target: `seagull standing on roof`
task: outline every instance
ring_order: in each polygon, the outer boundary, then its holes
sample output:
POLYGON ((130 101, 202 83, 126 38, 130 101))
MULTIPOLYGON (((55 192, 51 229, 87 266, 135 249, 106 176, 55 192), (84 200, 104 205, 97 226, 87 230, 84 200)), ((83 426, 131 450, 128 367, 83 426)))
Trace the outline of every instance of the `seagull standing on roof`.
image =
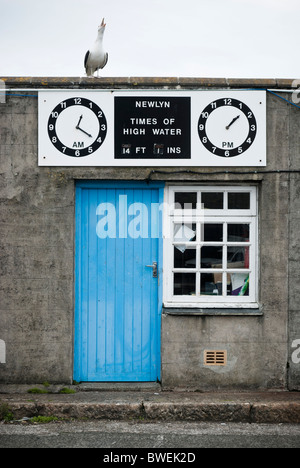
POLYGON ((93 46, 86 54, 84 62, 86 73, 88 77, 92 77, 97 70, 97 78, 99 78, 99 70, 104 68, 108 61, 108 53, 105 52, 103 46, 103 38, 105 30, 106 25, 103 18, 101 25, 98 28, 98 36, 93 46))

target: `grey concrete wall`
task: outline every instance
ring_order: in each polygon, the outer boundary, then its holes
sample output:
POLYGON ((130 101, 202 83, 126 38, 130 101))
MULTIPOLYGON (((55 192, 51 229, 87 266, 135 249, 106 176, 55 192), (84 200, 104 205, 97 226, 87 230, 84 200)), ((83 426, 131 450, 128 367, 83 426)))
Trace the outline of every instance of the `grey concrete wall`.
MULTIPOLYGON (((113 168, 39 168, 37 164, 37 99, 14 96, 8 96, 5 104, 0 104, 0 224, 1 234, 0 257, 0 338, 5 344, 5 363, 0 359, 0 383, 28 383, 47 382, 71 383, 73 374, 74 290, 74 188, 76 179, 146 179, 152 168, 124 168, 120 171, 113 168)), ((193 168, 198 174, 177 174, 175 168, 166 168, 170 175, 153 174, 151 178, 172 181, 192 181, 196 183, 248 184, 255 183, 259 189, 260 300, 263 307, 263 316, 182 316, 162 315, 162 376, 164 388, 185 387, 198 389, 225 388, 300 388, 300 364, 292 362, 292 345, 300 336, 299 278, 300 234, 299 174, 281 173, 247 174, 247 168, 237 169, 244 174, 222 175, 201 175, 201 168, 193 168), (203 350, 208 349, 226 349, 228 353, 228 365, 221 368, 209 368, 203 364, 203 350)), ((300 149, 299 133, 300 123, 299 111, 269 93, 268 98, 268 171, 299 169, 300 149)), ((152 87, 178 86, 178 82, 157 80, 152 79, 152 87)), ((81 85, 69 79, 55 82, 56 87, 77 87, 81 85)), ((191 80, 181 85, 198 88, 209 84, 191 80)), ((40 80, 25 81, 26 87, 42 85, 40 80)), ((249 87, 249 83, 238 81, 230 86, 249 87)), ((252 82, 253 86, 265 86, 262 82, 252 82)), ((223 86, 218 79, 212 86, 223 86)), ((148 82, 139 82, 140 86, 150 86, 148 82)), ((113 86, 107 79, 104 87, 113 86)), ((124 87, 118 80, 117 86, 124 87)), ((136 87, 128 81, 128 86, 136 87)))
MULTIPOLYGON (((290 186, 289 233, 289 360, 288 383, 290 390, 300 390, 300 228, 300 174, 291 174, 290 181, 290 186)), ((290 136, 289 140, 290 156, 290 168, 294 170, 299 170, 300 166, 300 110, 291 107, 290 112, 290 136)))
POLYGON ((72 181, 65 182, 58 174, 52 174, 47 170, 40 170, 37 166, 37 99, 31 98, 8 97, 6 104, 0 104, 0 134, 1 180, 0 201, 1 257, 0 272, 1 276, 0 297, 0 338, 6 342, 6 365, 0 365, 0 378, 1 382, 71 381, 72 373, 73 283, 74 190, 72 181))

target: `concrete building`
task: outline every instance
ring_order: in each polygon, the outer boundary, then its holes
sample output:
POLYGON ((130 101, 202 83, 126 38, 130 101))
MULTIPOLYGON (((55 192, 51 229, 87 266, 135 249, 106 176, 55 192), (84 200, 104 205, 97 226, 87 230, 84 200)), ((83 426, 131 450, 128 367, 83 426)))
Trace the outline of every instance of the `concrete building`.
POLYGON ((300 111, 299 94, 292 80, 261 80, 173 78, 4 78, 0 100, 1 220, 0 269, 0 383, 70 383, 74 381, 161 381, 163 388, 214 389, 300 389, 300 111), (224 115, 225 120, 219 135, 216 129, 224 115))

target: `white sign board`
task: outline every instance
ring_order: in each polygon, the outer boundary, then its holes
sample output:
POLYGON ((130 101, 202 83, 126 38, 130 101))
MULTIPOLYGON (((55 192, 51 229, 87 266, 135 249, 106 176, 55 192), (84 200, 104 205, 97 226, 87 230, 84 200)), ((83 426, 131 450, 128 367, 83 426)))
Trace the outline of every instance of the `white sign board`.
POLYGON ((125 91, 53 90, 39 92, 39 166, 46 166, 175 166, 240 167, 266 166, 266 91, 227 90, 221 91, 125 91))

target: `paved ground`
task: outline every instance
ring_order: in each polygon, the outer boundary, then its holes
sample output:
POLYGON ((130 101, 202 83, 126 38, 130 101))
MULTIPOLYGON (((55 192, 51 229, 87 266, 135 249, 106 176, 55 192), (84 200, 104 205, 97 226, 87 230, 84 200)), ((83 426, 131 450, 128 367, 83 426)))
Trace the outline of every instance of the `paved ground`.
MULTIPOLYGON (((0 424, 0 448, 107 448, 108 450, 97 453, 97 461, 103 461, 105 454, 120 456, 120 453, 135 454, 137 458, 131 461, 132 466, 141 462, 143 457, 147 462, 148 452, 158 454, 166 449, 177 449, 177 452, 195 454, 195 461, 199 464, 201 458, 197 448, 300 448, 300 426, 288 424, 271 425, 261 424, 208 423, 162 422, 156 423, 113 421, 95 421, 81 422, 77 421, 68 423, 52 423, 45 425, 34 425, 29 423, 9 424, 0 424), (135 452, 138 448, 149 449, 141 452, 135 452), (123 452, 115 450, 124 448, 123 452)), ((194 457, 191 455, 189 460, 193 461, 194 457)))

